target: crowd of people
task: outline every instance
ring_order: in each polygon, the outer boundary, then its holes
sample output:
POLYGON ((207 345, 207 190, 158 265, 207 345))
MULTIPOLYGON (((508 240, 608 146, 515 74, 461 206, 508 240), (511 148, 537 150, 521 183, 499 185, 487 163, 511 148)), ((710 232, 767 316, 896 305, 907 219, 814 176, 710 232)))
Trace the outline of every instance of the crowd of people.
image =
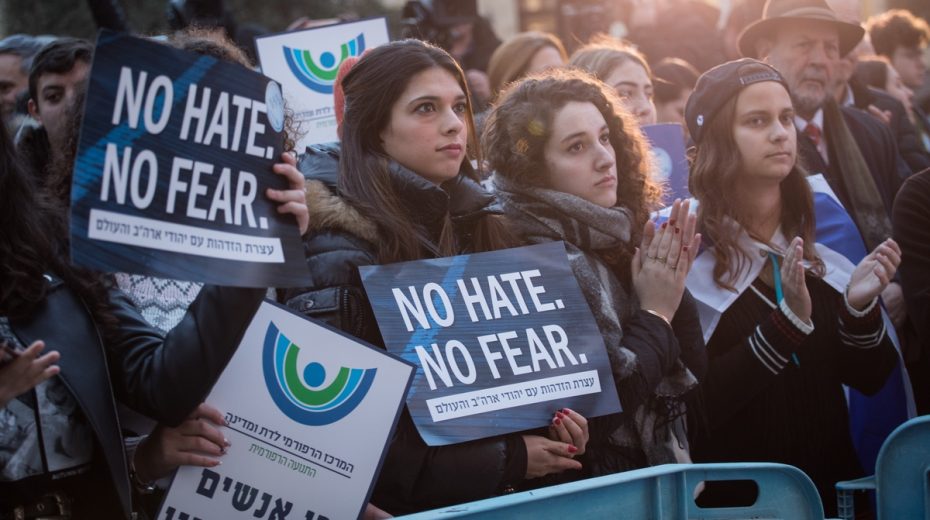
MULTIPOLYGON (((835 483, 865 473, 852 436, 846 387, 870 396, 882 390, 897 367, 903 367, 917 414, 930 414, 930 98, 914 94, 927 91, 928 23, 905 10, 890 10, 861 22, 825 0, 772 0, 736 3, 725 31, 742 57, 695 64, 633 31, 628 41, 600 34, 569 52, 556 35, 529 31, 503 41, 483 63, 463 66, 462 52, 414 39, 393 40, 341 65, 335 89, 340 141, 288 151, 269 169, 287 179, 287 188, 264 193, 300 228, 310 280, 301 288, 229 288, 127 273, 98 273, 69 263, 68 194, 94 44, 77 38, 15 35, 0 40, 0 504, 1 518, 124 518, 155 513, 151 495, 158 481, 182 465, 214 467, 226 451, 223 413, 202 402, 235 349, 253 313, 265 296, 374 345, 385 345, 357 268, 560 241, 607 350, 621 413, 589 418, 567 408, 554 409, 550 427, 440 447, 425 444, 405 407, 392 437, 365 516, 380 518, 666 463, 765 461, 797 465, 815 482, 827 515, 836 515, 835 483), (658 123, 679 123, 688 145, 690 199, 665 205, 653 154, 641 128, 658 123), (862 255, 850 260, 826 242, 816 205, 825 185, 843 210, 831 224, 851 230, 840 239, 862 255)), ((250 58, 217 29, 186 28, 159 40, 170 46, 252 68, 250 58)), ((734 483, 702 486, 696 500, 705 505, 752 501, 752 491, 734 483)))

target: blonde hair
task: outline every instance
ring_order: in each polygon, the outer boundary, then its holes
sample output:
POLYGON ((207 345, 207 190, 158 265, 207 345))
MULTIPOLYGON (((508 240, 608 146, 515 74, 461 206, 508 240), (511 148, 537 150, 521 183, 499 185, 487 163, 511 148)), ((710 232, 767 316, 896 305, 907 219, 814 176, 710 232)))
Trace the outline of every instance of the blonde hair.
POLYGON ((611 71, 629 61, 633 61, 642 67, 651 79, 652 74, 647 62, 642 53, 632 45, 606 35, 597 35, 590 42, 573 53, 569 62, 569 66, 587 71, 603 82, 611 71))

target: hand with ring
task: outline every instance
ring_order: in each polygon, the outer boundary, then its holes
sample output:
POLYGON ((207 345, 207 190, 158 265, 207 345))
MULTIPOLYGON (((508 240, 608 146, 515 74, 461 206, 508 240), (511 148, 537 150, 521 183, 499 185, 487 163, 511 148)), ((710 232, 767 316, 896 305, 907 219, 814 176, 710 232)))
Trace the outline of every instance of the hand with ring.
POLYGON ((641 308, 651 310, 671 320, 676 312, 684 290, 686 277, 695 258, 700 244, 701 236, 695 232, 696 226, 696 216, 690 213, 690 200, 679 200, 674 201, 668 222, 663 223, 657 230, 653 221, 645 222, 641 247, 637 249, 631 265, 633 284, 640 301, 641 308))

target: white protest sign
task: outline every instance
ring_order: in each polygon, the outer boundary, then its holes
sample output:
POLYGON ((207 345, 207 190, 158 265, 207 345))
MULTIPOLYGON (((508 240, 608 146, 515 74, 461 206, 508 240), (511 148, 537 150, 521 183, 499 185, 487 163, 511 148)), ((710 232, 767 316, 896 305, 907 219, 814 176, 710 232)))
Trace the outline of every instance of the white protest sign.
POLYGON ((414 367, 374 348, 267 301, 260 306, 237 351, 205 402, 223 411, 228 425, 221 429, 231 444, 220 465, 213 468, 187 467, 180 468, 162 505, 158 518, 166 520, 199 519, 204 520, 293 518, 318 520, 357 519, 368 500, 389 439, 397 420, 414 367))
POLYGON ((337 137, 333 95, 335 80, 339 67, 347 58, 359 56, 366 50, 389 42, 386 20, 381 18, 363 20, 261 37, 256 39, 256 46, 262 73, 281 83, 287 106, 293 111, 295 121, 304 135, 298 143, 298 151, 308 145, 336 141, 337 137))

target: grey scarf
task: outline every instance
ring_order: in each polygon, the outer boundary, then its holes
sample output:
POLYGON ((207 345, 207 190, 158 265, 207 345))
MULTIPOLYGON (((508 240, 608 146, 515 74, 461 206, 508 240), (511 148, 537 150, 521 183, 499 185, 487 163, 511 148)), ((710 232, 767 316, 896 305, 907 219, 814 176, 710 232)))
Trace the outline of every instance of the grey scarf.
MULTIPOLYGON (((526 185, 495 174, 492 181, 500 202, 515 232, 529 244, 560 240, 564 242, 569 262, 603 337, 614 377, 621 390, 635 388, 638 369, 636 354, 622 345, 623 331, 622 324, 640 307, 636 295, 627 291, 598 254, 629 246, 632 224, 629 210, 621 207, 603 208, 571 194, 526 185)), ((698 383, 693 375, 679 359, 661 381, 653 395, 636 397, 637 409, 624 411, 625 420, 611 435, 610 442, 623 447, 641 449, 650 465, 690 461, 680 426, 681 421, 671 420, 682 414, 683 406, 679 398, 698 383)))

